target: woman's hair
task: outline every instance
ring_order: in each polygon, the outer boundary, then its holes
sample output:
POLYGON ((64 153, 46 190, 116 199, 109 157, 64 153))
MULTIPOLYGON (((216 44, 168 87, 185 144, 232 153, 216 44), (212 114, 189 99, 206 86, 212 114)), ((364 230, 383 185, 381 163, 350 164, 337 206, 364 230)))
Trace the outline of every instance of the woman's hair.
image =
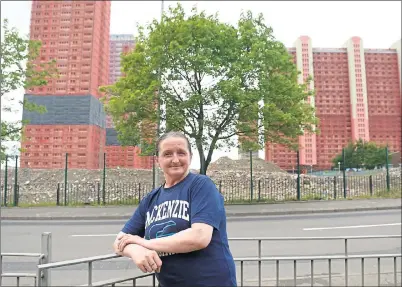
POLYGON ((181 138, 186 140, 189 153, 192 155, 192 152, 191 145, 188 138, 183 134, 184 133, 173 131, 169 131, 171 132, 168 132, 159 137, 156 144, 156 153, 157 157, 159 155, 159 151, 160 143, 164 140, 168 138, 176 137, 177 138, 181 138))

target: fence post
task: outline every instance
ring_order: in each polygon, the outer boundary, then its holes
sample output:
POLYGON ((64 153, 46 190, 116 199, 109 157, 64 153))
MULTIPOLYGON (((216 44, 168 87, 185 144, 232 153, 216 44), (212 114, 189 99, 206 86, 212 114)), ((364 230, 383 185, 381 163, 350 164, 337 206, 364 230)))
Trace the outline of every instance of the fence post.
POLYGON ((103 196, 105 194, 105 190, 106 174, 106 153, 104 153, 103 160, 103 176, 102 191, 103 196))
POLYGON ((98 182, 97 185, 97 204, 100 205, 100 182, 98 182))
POLYGON ((370 175, 369 178, 369 186, 370 196, 373 196, 373 184, 372 175, 370 175))
POLYGON ((300 183, 300 165, 299 150, 297 150, 297 200, 299 201, 301 200, 300 183))
POLYGON ((138 194, 139 198, 138 197, 139 200, 139 204, 141 201, 141 183, 139 183, 138 186, 138 192, 139 196, 138 194))
POLYGON ((17 185, 17 203, 16 203, 18 207, 19 203, 19 185, 17 185))
POLYGON ((7 206, 7 189, 8 181, 7 183, 8 177, 8 155, 6 155, 5 162, 5 171, 4 188, 4 206, 7 206))
POLYGON ((346 173, 345 156, 345 151, 343 147, 342 151, 343 167, 343 186, 344 198, 348 197, 347 196, 347 190, 346 173))
POLYGON ((251 191, 250 198, 251 203, 253 200, 253 171, 252 154, 252 150, 249 151, 250 161, 250 193, 251 191))
POLYGON ((105 193, 106 190, 105 188, 105 191, 102 193, 102 201, 103 205, 106 205, 106 191, 105 193))
POLYGON ((14 206, 18 206, 18 186, 17 188, 18 182, 18 155, 16 155, 15 160, 15 167, 14 184, 14 206))
POLYGON ((260 202, 261 196, 261 179, 259 179, 258 182, 258 202, 260 202))
POLYGON ((155 181, 156 175, 154 174, 156 174, 155 159, 155 154, 153 154, 152 169, 153 175, 152 179, 153 177, 153 182, 152 189, 155 189, 156 184, 155 181))
POLYGON ((56 205, 59 206, 60 204, 60 183, 57 183, 56 198, 56 205))
POLYGON ((338 177, 334 176, 334 199, 338 198, 337 197, 337 178, 338 177))
POLYGON ((66 153, 65 160, 65 164, 64 181, 64 204, 66 207, 67 203, 67 183, 68 177, 67 179, 68 173, 68 153, 66 153))
POLYGON ((389 158, 388 151, 388 144, 385 149, 386 159, 386 180, 387 190, 389 193, 390 189, 390 180, 389 171, 389 167, 388 156, 389 158))
MULTIPOLYGON (((42 233, 41 242, 41 253, 43 256, 41 260, 40 259, 40 264, 46 264, 51 262, 52 260, 52 237, 50 232, 44 232, 46 233, 42 233)), ((50 271, 51 270, 47 269, 42 271, 38 271, 37 278, 38 282, 38 286, 51 286, 51 280, 50 271)))

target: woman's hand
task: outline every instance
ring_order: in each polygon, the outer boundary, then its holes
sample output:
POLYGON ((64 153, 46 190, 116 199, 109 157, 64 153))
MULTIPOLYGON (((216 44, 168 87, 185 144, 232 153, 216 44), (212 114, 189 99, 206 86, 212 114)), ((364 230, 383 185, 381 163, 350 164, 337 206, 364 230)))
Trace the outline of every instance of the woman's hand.
POLYGON ((123 252, 124 248, 129 244, 134 244, 143 245, 143 241, 146 240, 136 235, 124 234, 126 235, 122 235, 118 240, 117 248, 119 252, 123 252))
POLYGON ((162 265, 162 262, 156 251, 151 250, 144 247, 138 244, 145 240, 138 236, 128 234, 120 233, 117 237, 113 245, 113 248, 116 254, 125 256, 130 257, 139 269, 144 273, 149 272, 159 272, 162 265))
POLYGON ((145 273, 154 271, 158 273, 159 273, 162 265, 162 262, 156 251, 150 250, 146 248, 139 245, 130 245, 126 248, 130 249, 129 253, 131 258, 136 265, 141 271, 145 273))

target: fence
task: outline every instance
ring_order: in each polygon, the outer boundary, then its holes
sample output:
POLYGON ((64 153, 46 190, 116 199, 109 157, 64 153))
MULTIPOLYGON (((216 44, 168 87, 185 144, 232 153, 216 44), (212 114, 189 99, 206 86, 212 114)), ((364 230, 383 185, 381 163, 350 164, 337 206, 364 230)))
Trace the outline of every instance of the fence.
MULTIPOLYGON (((242 181, 228 180, 215 181, 216 186, 223 196, 227 204, 244 203, 288 201, 301 200, 334 200, 342 198, 352 198, 382 196, 387 196, 387 180, 384 174, 364 176, 351 176, 343 177, 339 176, 327 177, 296 176, 288 175, 280 176, 276 175, 256 180, 244 179, 242 181)), ((99 182, 86 182, 82 183, 58 183, 54 185, 50 184, 26 185, 22 184, 1 186, 1 202, 3 206, 39 205, 43 204, 63 206, 70 205, 111 205, 136 204, 147 194, 152 190, 152 184, 145 182, 124 183, 120 182, 107 182, 103 185, 99 182)), ((389 186, 394 195, 401 195, 401 176, 395 173, 389 176, 389 186)))
POLYGON ((41 253, 1 253, 0 260, 1 271, 0 286, 3 286, 2 282, 3 278, 16 278, 16 285, 20 287, 20 278, 32 278, 34 281, 34 286, 37 286, 38 278, 42 280, 44 278, 50 278, 50 273, 46 271, 43 272, 42 278, 37 277, 37 273, 19 272, 20 273, 14 272, 9 272, 3 273, 3 257, 33 258, 38 260, 38 265, 45 264, 51 262, 52 254, 52 246, 51 233, 47 232, 42 234, 41 241, 41 253))
MULTIPOLYGON (((241 287, 245 285, 245 266, 249 264, 258 266, 257 278, 258 286, 264 286, 262 275, 262 267, 263 263, 274 263, 275 276, 269 278, 278 286, 280 286, 280 263, 293 263, 291 267, 287 266, 284 270, 289 274, 289 270, 293 269, 291 283, 286 283, 285 286, 298 286, 298 283, 304 284, 305 278, 297 274, 297 268, 301 263, 306 261, 310 263, 310 277, 308 278, 312 286, 314 286, 316 273, 315 272, 316 264, 324 262, 328 262, 327 269, 328 286, 332 285, 334 277, 344 276, 345 287, 349 285, 349 281, 352 276, 350 270, 352 262, 357 260, 360 261, 360 280, 357 286, 365 286, 366 277, 373 275, 365 273, 366 269, 376 267, 377 274, 375 275, 377 279, 375 285, 382 286, 382 278, 387 282, 386 286, 400 286, 400 268, 398 272, 397 258, 401 258, 401 253, 383 254, 367 254, 349 255, 348 244, 351 240, 363 240, 401 238, 401 235, 377 235, 379 236, 317 237, 272 237, 250 238, 230 238, 229 241, 244 241, 257 243, 257 256, 253 257, 239 258, 234 258, 239 270, 237 277, 241 287), (261 254, 262 243, 266 241, 303 241, 301 240, 316 241, 320 240, 331 241, 339 240, 343 242, 344 250, 344 254, 340 255, 291 256, 287 257, 262 257, 261 254), (383 270, 386 266, 380 263, 387 259, 392 259, 392 271, 383 270), (343 272, 341 275, 338 269, 335 265, 334 261, 343 261, 343 272), (371 259, 376 259, 377 266, 369 264, 365 265, 371 259), (388 274, 392 274, 391 278, 388 274), (393 285, 389 285, 391 281, 393 285)), ((110 254, 84 258, 50 263, 51 255, 51 245, 49 240, 46 244, 42 243, 42 249, 45 245, 48 250, 43 250, 41 256, 44 260, 39 263, 36 275, 38 286, 51 286, 50 274, 50 270, 70 266, 81 264, 87 264, 88 268, 87 279, 87 284, 80 286, 115 286, 119 283, 123 283, 132 282, 132 286, 136 286, 137 282, 141 279, 152 279, 152 283, 148 282, 148 286, 156 286, 156 278, 154 273, 138 276, 130 276, 98 281, 94 282, 93 270, 93 266, 95 262, 115 259, 121 257, 115 254, 110 254)), ((42 238, 50 238, 50 233, 45 233, 42 238)), ((333 285, 339 287, 339 280, 333 285)), ((256 283, 251 285, 256 286, 256 283)))

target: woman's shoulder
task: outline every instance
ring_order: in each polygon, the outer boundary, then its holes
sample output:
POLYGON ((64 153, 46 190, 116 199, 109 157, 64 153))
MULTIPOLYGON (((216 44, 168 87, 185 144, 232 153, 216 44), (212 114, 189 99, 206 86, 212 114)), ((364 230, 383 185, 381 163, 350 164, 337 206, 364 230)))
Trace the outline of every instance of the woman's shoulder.
POLYGON ((201 174, 191 172, 193 179, 193 181, 199 183, 203 183, 209 181, 213 182, 212 181, 212 180, 209 176, 201 174))
POLYGON ((152 201, 158 193, 160 190, 162 186, 157 186, 148 193, 141 199, 141 203, 144 204, 148 205, 148 203, 152 201))
POLYGON ((191 183, 192 188, 200 189, 204 189, 205 188, 210 189, 211 186, 215 186, 216 188, 216 183, 207 175, 206 175, 195 173, 192 174, 193 177, 192 184, 191 183))

